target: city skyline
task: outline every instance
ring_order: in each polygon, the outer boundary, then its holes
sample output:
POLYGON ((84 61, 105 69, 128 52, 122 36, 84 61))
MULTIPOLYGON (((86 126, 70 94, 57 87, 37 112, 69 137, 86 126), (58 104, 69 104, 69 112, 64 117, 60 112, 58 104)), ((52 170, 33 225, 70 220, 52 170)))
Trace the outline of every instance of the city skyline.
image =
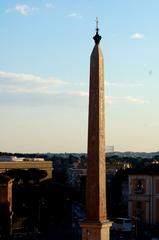
POLYGON ((107 125, 106 130, 106 144, 115 146, 116 151, 159 151, 158 123, 159 115, 158 109, 159 101, 158 93, 159 85, 158 79, 159 73, 157 66, 159 56, 157 24, 159 19, 158 12, 159 3, 155 0, 151 2, 142 0, 129 3, 125 0, 119 2, 113 1, 107 3, 103 0, 99 2, 95 0, 79 1, 70 0, 65 3, 58 1, 33 0, 20 2, 19 1, 1 1, 0 19, 1 23, 0 36, 0 109, 1 113, 0 126, 0 150, 11 152, 87 152, 88 98, 89 69, 90 53, 94 43, 92 38, 95 33, 95 18, 99 16, 99 26, 102 39, 101 44, 105 60, 106 102, 107 125))

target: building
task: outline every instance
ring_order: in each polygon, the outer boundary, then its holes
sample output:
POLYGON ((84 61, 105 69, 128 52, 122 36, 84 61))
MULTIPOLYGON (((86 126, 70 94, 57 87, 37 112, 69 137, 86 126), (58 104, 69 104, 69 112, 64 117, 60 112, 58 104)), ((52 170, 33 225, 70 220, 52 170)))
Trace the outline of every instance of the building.
POLYGON ((0 177, 0 233, 4 238, 11 233, 12 217, 12 190, 13 180, 9 177, 5 176, 1 174, 0 177))
POLYGON ((129 175, 129 179, 128 186, 129 184, 128 209, 128 213, 130 218, 134 218, 138 220, 140 224, 147 224, 154 225, 159 224, 159 167, 157 164, 153 164, 153 165, 146 167, 142 169, 138 169, 130 170, 129 175))
POLYGON ((12 156, 3 156, 1 157, 0 158, 0 173, 2 173, 9 170, 14 169, 28 169, 35 168, 41 170, 45 170, 47 173, 47 177, 45 179, 53 178, 52 177, 52 169, 53 171, 52 161, 44 161, 44 159, 32 158, 26 159, 28 158, 19 158, 12 156))
POLYGON ((21 158, 14 156, 9 156, 3 155, 5 156, 0 156, 0 162, 7 162, 14 161, 18 162, 25 161, 41 161, 39 162, 44 161, 44 158, 31 158, 25 157, 21 158))
POLYGON ((114 146, 106 146, 106 153, 113 153, 114 151, 114 146))
POLYGON ((69 185, 75 187, 80 187, 81 177, 86 177, 87 173, 87 172, 86 168, 69 168, 67 172, 68 180, 69 185))

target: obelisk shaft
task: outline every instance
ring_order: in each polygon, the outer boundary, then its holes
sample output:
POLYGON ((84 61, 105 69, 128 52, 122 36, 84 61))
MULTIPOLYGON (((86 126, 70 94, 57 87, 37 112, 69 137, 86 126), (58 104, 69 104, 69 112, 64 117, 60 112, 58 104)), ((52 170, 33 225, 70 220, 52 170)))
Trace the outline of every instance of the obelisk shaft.
POLYGON ((86 217, 85 221, 81 224, 82 230, 82 240, 110 240, 110 232, 111 222, 107 221, 106 200, 106 184, 105 149, 105 118, 104 101, 105 97, 104 88, 104 62, 102 52, 99 46, 99 44, 101 37, 98 33, 98 23, 97 21, 96 34, 94 37, 95 45, 91 55, 90 64, 90 78, 89 101, 89 111, 88 134, 88 156, 87 175, 86 198, 86 217))
POLYGON ((104 113, 105 115, 104 106, 104 100, 105 96, 104 91, 104 62, 102 52, 98 44, 96 44, 92 52, 90 62, 90 78, 89 101, 89 112, 88 135, 88 156, 87 179, 86 202, 86 207, 87 211, 86 216, 87 220, 92 221, 97 221, 102 222, 106 221, 107 216, 106 215, 106 189, 105 156, 105 122, 104 113))

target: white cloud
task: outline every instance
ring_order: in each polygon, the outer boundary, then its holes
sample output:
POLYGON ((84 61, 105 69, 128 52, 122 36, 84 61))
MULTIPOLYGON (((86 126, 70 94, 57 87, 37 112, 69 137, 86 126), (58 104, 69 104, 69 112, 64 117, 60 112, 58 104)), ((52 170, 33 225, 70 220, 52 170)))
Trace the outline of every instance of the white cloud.
POLYGON ((49 94, 53 94, 57 91, 56 89, 61 87, 64 85, 68 85, 69 83, 65 81, 64 81, 51 77, 44 78, 40 76, 31 74, 17 73, 8 72, 0 71, 0 92, 17 93, 30 93, 49 94))
POLYGON ((140 40, 144 39, 144 34, 140 33, 136 33, 132 34, 130 38, 134 40, 140 40))
MULTIPOLYGON (((0 101, 2 105, 5 101, 9 101, 11 99, 9 103, 10 104, 18 99, 16 104, 23 104, 23 100, 26 103, 24 104, 31 103, 31 99, 36 99, 37 104, 52 104, 56 103, 74 105, 79 104, 83 104, 85 107, 88 102, 88 92, 85 85, 77 84, 72 83, 60 80, 53 77, 43 77, 36 75, 32 74, 16 73, 10 72, 0 71, 0 101)), ((107 96, 105 101, 109 104, 145 104, 149 102, 142 99, 129 96, 107 96)))
POLYGON ((137 104, 147 104, 150 102, 145 100, 144 99, 132 97, 130 96, 124 96, 120 97, 114 96, 107 96, 106 99, 107 99, 107 103, 111 104, 120 103, 130 103, 134 104, 132 103, 137 104))
POLYGON ((9 81, 20 82, 18 83, 23 82, 29 82, 36 83, 34 82, 38 83, 57 84, 59 85, 68 84, 68 82, 66 82, 56 79, 52 77, 44 78, 40 76, 31 74, 17 73, 8 72, 0 71, 0 80, 3 79, 8 79, 9 81))
POLYGON ((81 15, 78 13, 74 12, 69 14, 65 17, 72 18, 79 18, 79 19, 83 18, 82 15, 81 15))
POLYGON ((123 82, 118 82, 120 83, 114 82, 106 82, 106 85, 112 87, 127 88, 125 87, 129 88, 133 88, 145 86, 141 83, 137 83, 123 82))
POLYGON ((6 11, 6 13, 15 12, 17 12, 24 16, 27 16, 33 14, 33 12, 38 10, 38 8, 29 6, 30 5, 22 4, 16 4, 16 6, 12 8, 8 8, 6 11))
POLYGON ((16 73, 8 72, 0 71, 0 79, 8 79, 12 81, 24 82, 27 81, 41 81, 41 77, 30 74, 16 73))
POLYGON ((73 91, 68 94, 81 97, 88 97, 89 93, 85 91, 73 91))

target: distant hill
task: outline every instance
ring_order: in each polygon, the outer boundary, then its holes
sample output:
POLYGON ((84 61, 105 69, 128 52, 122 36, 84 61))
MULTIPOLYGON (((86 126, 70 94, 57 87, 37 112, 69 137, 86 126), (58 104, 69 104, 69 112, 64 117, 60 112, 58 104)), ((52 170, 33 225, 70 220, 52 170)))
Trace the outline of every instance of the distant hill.
POLYGON ((107 153, 107 156, 110 157, 117 156, 121 158, 127 157, 136 158, 144 158, 151 159, 157 156, 159 156, 159 151, 155 152, 132 152, 129 151, 125 152, 117 152, 107 153))

